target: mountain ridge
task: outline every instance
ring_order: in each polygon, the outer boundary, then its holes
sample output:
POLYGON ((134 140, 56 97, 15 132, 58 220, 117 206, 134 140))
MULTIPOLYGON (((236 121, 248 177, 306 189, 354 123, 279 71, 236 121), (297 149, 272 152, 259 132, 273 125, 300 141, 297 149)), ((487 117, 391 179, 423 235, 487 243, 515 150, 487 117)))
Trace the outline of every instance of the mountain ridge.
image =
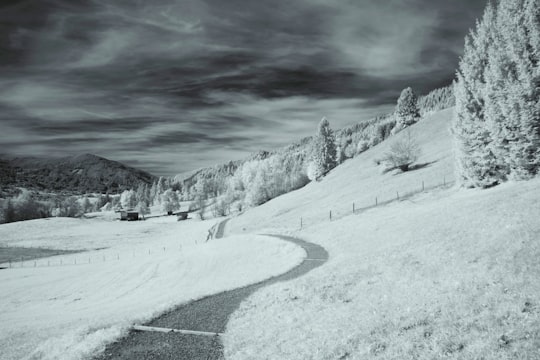
POLYGON ((0 155, 0 184, 3 191, 11 188, 22 187, 34 190, 81 193, 93 192, 102 193, 113 193, 136 187, 141 183, 150 184, 158 178, 145 171, 93 154, 86 153, 56 158, 28 156, 23 157, 0 155))

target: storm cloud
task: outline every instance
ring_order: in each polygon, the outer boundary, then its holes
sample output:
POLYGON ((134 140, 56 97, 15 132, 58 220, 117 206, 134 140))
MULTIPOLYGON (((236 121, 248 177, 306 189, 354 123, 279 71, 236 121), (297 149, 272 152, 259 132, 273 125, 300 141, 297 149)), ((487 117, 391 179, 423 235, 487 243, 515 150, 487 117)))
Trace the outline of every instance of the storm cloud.
POLYGON ((280 146, 313 133, 321 116, 327 116, 335 129, 391 110, 401 90, 409 85, 420 94, 451 82, 463 47, 463 38, 485 6, 485 1, 413 0, 376 2, 365 0, 349 1, 297 0, 290 1, 206 0, 107 1, 103 0, 9 0, 0 4, 0 145, 4 153, 19 155, 60 155, 89 152, 134 165, 161 175, 168 175, 247 156, 250 152, 280 146))

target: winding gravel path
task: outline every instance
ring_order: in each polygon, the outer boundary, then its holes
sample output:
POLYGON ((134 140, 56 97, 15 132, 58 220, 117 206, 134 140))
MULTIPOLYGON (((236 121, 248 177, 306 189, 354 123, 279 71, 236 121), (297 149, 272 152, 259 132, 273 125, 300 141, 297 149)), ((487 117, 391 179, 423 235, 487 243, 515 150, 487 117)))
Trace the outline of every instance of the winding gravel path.
MULTIPOLYGON (((254 292, 260 288, 277 282, 290 280, 301 276, 324 263, 328 258, 328 252, 321 246, 288 236, 266 234, 273 237, 291 242, 303 248, 307 254, 307 258, 295 268, 283 274, 249 286, 209 296, 178 307, 145 324, 147 326, 221 333, 225 331, 229 316, 238 308, 241 302, 254 292)), ((110 345, 97 359, 187 359, 192 360, 205 359, 223 359, 223 347, 218 336, 187 335, 183 334, 140 331, 131 331, 128 335, 119 341, 110 345)), ((217 227, 215 239, 223 237, 225 224, 229 220, 224 220, 217 227)))

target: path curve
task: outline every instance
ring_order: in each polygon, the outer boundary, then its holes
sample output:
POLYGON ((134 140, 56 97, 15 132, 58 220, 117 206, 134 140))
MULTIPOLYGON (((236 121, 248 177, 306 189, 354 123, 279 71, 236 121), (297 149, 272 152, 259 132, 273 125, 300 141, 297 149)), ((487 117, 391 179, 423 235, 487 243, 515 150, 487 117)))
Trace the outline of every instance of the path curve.
MULTIPOLYGON (((326 262, 328 258, 328 253, 323 247, 297 238, 281 235, 263 234, 294 243, 306 251, 307 256, 301 264, 281 275, 247 286, 209 296, 177 307, 145 324, 146 326, 220 333, 224 333, 230 315, 239 307, 240 303, 258 289, 278 282, 290 280, 301 276, 326 262)), ((219 337, 200 336, 175 333, 143 332, 131 331, 127 336, 108 346, 102 354, 95 359, 188 359, 194 360, 223 359, 223 348, 219 337)), ((215 238, 222 238, 227 219, 219 223, 215 238)))

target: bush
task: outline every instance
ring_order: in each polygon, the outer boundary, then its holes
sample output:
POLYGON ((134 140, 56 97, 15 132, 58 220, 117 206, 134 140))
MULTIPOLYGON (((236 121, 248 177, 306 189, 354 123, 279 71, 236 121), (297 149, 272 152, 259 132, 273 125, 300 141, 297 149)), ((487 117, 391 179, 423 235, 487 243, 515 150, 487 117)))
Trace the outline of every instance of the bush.
POLYGON ((419 145, 417 141, 411 136, 411 134, 408 130, 406 136, 399 139, 392 144, 389 151, 385 155, 383 159, 391 168, 398 168, 404 172, 408 171, 411 164, 415 162, 421 154, 421 150, 419 145))
POLYGON ((27 191, 23 191, 20 195, 13 199, 9 199, 4 203, 3 210, 2 222, 6 223, 43 218, 49 217, 51 215, 50 210, 50 204, 39 202, 34 199, 31 193, 27 191))
POLYGON ((227 199, 219 199, 221 200, 217 200, 212 209, 214 217, 220 217, 227 216, 230 212, 230 202, 227 201, 227 199))

